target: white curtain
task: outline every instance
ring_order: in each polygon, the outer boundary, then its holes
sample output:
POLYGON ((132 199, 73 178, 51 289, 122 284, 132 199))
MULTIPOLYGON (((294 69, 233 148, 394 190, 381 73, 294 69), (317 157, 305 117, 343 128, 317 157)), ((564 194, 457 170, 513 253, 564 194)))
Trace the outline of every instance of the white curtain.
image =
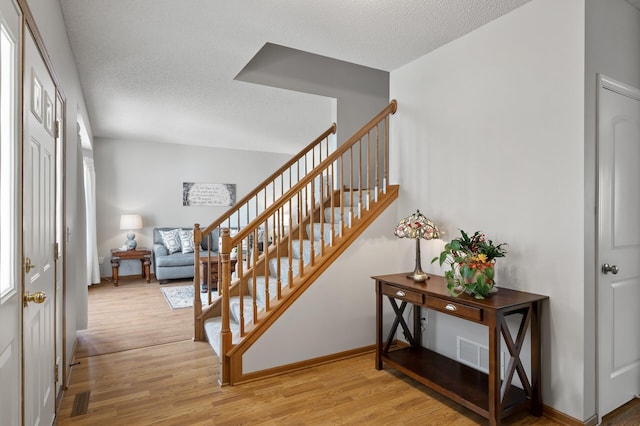
POLYGON ((87 265, 87 285, 100 283, 100 271, 97 245, 96 216, 96 199, 95 190, 96 188, 94 162, 92 158, 83 155, 84 175, 84 183, 86 210, 86 225, 87 247, 86 255, 87 265))

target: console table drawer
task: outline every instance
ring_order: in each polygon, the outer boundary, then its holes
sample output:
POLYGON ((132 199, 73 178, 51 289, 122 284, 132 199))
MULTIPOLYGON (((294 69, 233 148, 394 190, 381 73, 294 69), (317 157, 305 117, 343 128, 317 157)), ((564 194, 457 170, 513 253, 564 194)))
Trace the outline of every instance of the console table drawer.
POLYGON ((475 321, 482 321, 482 309, 451 301, 434 297, 427 297, 426 304, 427 307, 444 312, 448 314, 475 321))
POLYGON ((382 284, 381 286, 383 294, 391 296, 395 298, 415 304, 424 304, 423 300, 424 295, 420 293, 415 292, 386 284, 382 284))

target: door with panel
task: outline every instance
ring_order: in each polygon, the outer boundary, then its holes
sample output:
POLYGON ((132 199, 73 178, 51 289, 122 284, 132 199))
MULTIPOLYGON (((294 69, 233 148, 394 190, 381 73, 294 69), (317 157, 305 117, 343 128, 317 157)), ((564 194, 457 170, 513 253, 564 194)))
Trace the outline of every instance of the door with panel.
POLYGON ((55 219, 55 105, 56 93, 53 81, 30 32, 26 31, 24 39, 24 88, 23 187, 23 253, 24 261, 23 346, 24 425, 52 425, 55 415, 55 219))
POLYGON ((638 330, 640 317, 640 168, 640 91, 600 75, 598 95, 598 156, 599 172, 598 195, 598 264, 597 305, 598 375, 599 415, 603 416, 634 398, 640 391, 640 334, 638 330))

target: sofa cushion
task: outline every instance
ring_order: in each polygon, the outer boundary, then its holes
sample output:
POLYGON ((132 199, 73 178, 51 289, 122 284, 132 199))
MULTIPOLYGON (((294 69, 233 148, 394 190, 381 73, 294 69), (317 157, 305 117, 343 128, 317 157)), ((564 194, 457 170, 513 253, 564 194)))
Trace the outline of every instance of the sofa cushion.
POLYGON ((210 246, 211 251, 218 252, 219 242, 218 229, 214 229, 209 235, 203 237, 201 242, 201 246, 203 250, 209 250, 209 240, 211 240, 211 248, 210 246))
POLYGON ((179 232, 181 231, 178 229, 174 229, 170 230, 159 230, 161 237, 162 241, 164 245, 167 249, 169 254, 175 253, 181 250, 180 237, 179 232))
POLYGON ((160 256, 155 259, 156 265, 157 267, 180 266, 194 266, 194 254, 190 253, 184 254, 180 252, 173 253, 175 254, 164 256, 160 256))
POLYGON ((180 230, 179 233, 181 246, 183 254, 192 253, 194 252, 194 241, 193 230, 180 230))

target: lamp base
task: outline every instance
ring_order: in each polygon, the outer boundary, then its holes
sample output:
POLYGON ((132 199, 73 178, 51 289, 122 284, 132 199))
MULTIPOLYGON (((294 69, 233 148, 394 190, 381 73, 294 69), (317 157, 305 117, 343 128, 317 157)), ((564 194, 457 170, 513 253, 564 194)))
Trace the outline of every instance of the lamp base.
POLYGON ((429 275, 421 271, 415 271, 412 273, 407 275, 407 278, 413 279, 414 281, 419 282, 423 282, 431 278, 430 277, 429 275))
POLYGON ((135 240, 135 233, 131 232, 130 231, 127 235, 127 241, 125 241, 125 245, 127 246, 129 250, 133 250, 134 249, 137 247, 137 243, 135 240))
POLYGON ((420 242, 420 238, 416 238, 416 252, 415 267, 413 273, 407 275, 407 277, 412 279, 417 282, 423 282, 429 279, 429 277, 426 273, 422 271, 421 264, 420 242))

